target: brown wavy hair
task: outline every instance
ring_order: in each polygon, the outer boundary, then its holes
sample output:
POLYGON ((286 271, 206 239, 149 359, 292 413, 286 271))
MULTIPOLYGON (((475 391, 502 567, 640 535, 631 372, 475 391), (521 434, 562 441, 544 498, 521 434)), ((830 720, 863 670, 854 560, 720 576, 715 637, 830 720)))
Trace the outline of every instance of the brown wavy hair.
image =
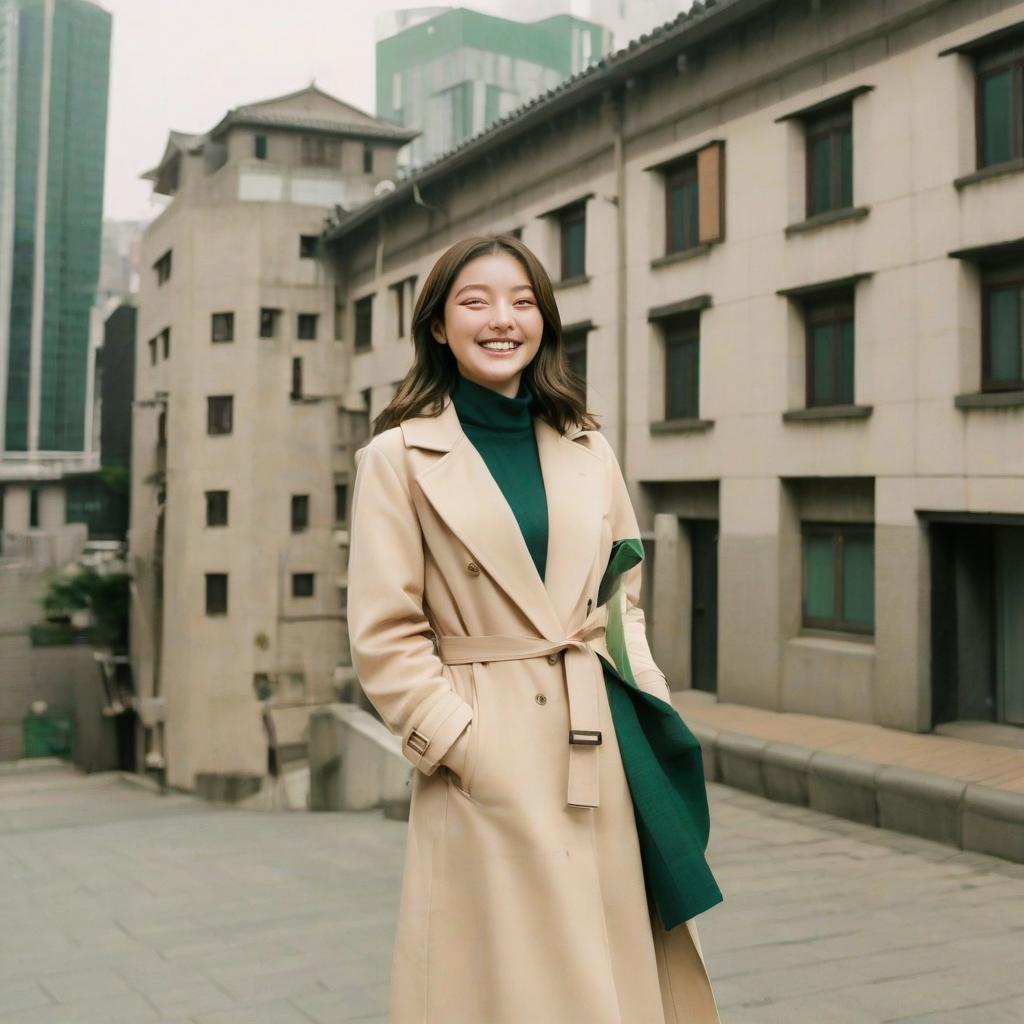
POLYGON ((512 255, 523 267, 532 287, 544 324, 541 342, 536 354, 523 371, 523 378, 534 395, 533 412, 563 434, 574 426, 597 430, 599 422, 586 409, 586 383, 570 368, 563 345, 560 317, 548 274, 536 256, 518 239, 509 235, 472 236, 453 244, 435 263, 424 283, 416 302, 412 317, 413 363, 389 404, 372 422, 372 435, 377 434, 414 416, 435 416, 441 413, 446 398, 454 388, 459 370, 450 346, 438 343, 431 334, 431 325, 435 319, 443 323, 445 303, 453 283, 464 266, 477 257, 502 252, 512 255))

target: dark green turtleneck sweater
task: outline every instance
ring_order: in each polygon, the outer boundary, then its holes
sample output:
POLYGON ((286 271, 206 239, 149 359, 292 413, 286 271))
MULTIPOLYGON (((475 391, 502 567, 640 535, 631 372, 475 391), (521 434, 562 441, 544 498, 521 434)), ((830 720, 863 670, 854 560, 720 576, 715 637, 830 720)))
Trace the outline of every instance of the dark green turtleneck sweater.
POLYGON ((460 372, 452 393, 453 402, 464 432, 479 452, 514 514, 541 580, 545 578, 548 537, 548 514, 544 484, 534 431, 532 410, 533 396, 522 377, 518 394, 510 398, 466 378, 460 372))

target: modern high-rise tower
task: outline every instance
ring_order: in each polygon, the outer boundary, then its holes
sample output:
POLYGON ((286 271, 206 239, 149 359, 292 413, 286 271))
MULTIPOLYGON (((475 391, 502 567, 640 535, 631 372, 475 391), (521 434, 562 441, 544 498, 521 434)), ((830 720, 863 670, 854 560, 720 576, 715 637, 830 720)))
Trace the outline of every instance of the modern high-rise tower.
MULTIPOLYGON (((100 257, 111 29, 111 14, 84 0, 0 0, 0 481, 8 481, 8 493, 39 480, 59 478, 64 471, 95 468, 99 454, 90 451, 90 310, 94 302, 100 257)), ((7 493, 8 528, 21 504, 7 493)))

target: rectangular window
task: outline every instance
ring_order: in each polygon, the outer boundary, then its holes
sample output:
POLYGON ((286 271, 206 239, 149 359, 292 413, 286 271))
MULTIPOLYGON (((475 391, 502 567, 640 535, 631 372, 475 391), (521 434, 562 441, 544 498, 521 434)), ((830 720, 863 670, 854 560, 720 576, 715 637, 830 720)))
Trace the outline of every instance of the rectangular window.
POLYGON ((808 627, 871 634, 874 630, 874 539, 872 526, 857 524, 805 523, 802 528, 803 564, 803 626, 808 627))
POLYGON ((699 198, 696 156, 685 160, 674 166, 666 174, 666 254, 683 251, 699 244, 699 198))
POLYGON ((977 113, 976 140, 978 169, 1024 158, 1024 39, 1019 38, 1011 45, 984 51, 976 57, 976 109, 977 113))
POLYGON ((563 335, 563 344, 567 360, 571 369, 585 385, 587 380, 587 344, 588 332, 586 328, 566 331, 563 335))
POLYGON ((172 263, 172 250, 168 250, 159 258, 153 266, 156 273, 158 287, 163 284, 171 277, 172 263))
POLYGON ((339 162, 338 141, 322 136, 303 136, 300 140, 300 161, 303 166, 326 166, 337 167, 339 162))
POLYGON ((318 314, 306 313, 299 313, 297 319, 297 336, 299 340, 315 340, 317 336, 317 328, 318 314))
POLYGON ((354 307, 355 321, 355 336, 354 343, 356 351, 368 349, 372 346, 372 310, 373 296, 369 295, 357 300, 354 307))
POLYGON ((364 143, 363 147, 362 156, 363 173, 368 174, 372 174, 374 170, 374 150, 371 144, 364 143))
POLYGON ((853 206, 852 181, 852 102, 848 100, 841 106, 805 119, 806 150, 807 217, 833 210, 853 206))
POLYGON ((854 312, 852 289, 804 300, 804 314, 806 345, 806 404, 807 408, 854 404, 854 312))
POLYGON ((663 325, 665 370, 665 420, 699 418, 699 314, 687 314, 665 320, 663 325))
POLYGON ((319 236, 302 234, 300 237, 299 258, 317 258, 319 247, 319 236))
POLYGON ((158 341, 157 337, 152 337, 148 342, 150 365, 156 365, 158 358, 158 341))
POLYGON ((344 340, 344 323, 345 313, 344 288, 340 285, 336 285, 334 291, 334 340, 339 341, 344 340))
POLYGON ((232 433, 233 425, 233 397, 229 395, 223 396, 208 396, 208 416, 207 431, 209 435, 228 435, 232 433))
POLYGON ((292 358, 291 375, 291 391, 290 396, 292 400, 298 400, 302 398, 303 394, 303 380, 302 359, 299 357, 292 358))
POLYGON ((474 81, 464 81, 445 91, 449 110, 449 122, 450 144, 454 146, 469 138, 472 134, 474 121, 474 81))
POLYGON ((586 224, 586 203, 582 202, 567 208, 560 213, 561 280, 567 280, 585 276, 586 224))
POLYGON ((205 606, 207 615, 226 615, 228 611, 228 575, 223 573, 207 573, 205 577, 205 606))
POLYGON ((983 299, 982 350, 982 389, 988 391, 1024 389, 1024 264, 983 272, 982 285, 983 299))
POLYGON ((229 491, 205 491, 206 503, 206 526, 228 526, 229 491))
POLYGON ((169 327, 163 330, 160 335, 163 358, 168 360, 170 353, 170 348, 171 332, 169 327))
POLYGON ((260 317, 259 336, 262 338, 274 338, 278 336, 278 327, 281 313, 280 309, 264 307, 260 309, 260 317))
POLYGON ((502 91, 500 86, 491 84, 485 85, 485 102, 484 125, 485 129, 500 117, 500 103, 502 91))
POLYGON ((259 134, 254 135, 254 155, 257 160, 264 160, 267 158, 267 135, 259 134))
POLYGON ((292 576, 292 597, 297 598, 314 597, 314 573, 294 573, 292 576))
POLYGON ((211 324, 211 338, 212 342, 230 342, 234 340, 234 316, 233 312, 212 313, 211 324))
POLYGON ((347 509, 348 487, 347 482, 335 482, 334 489, 334 523, 344 523, 347 519, 347 509))
POLYGON ((300 532, 308 528, 309 524, 309 495, 301 494, 291 495, 291 528, 292 532, 300 532))
POLYGON ((396 337, 400 339, 405 337, 405 281, 401 281, 390 287, 394 300, 396 331, 396 337))
POLYGON ((40 524, 40 495, 39 488, 35 487, 31 487, 29 493, 30 500, 29 513, 29 528, 38 528, 40 524))

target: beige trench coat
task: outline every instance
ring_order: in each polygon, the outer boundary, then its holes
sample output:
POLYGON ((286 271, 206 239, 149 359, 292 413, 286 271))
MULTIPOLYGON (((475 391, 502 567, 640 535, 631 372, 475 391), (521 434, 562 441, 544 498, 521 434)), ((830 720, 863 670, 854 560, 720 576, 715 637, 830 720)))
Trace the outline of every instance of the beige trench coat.
MULTIPOLYGON (((596 651, 611 660, 602 634, 608 606, 594 607, 613 541, 640 535, 614 452, 595 430, 561 434, 538 418, 534 422, 549 512, 549 542, 545 582, 537 573, 515 517, 479 453, 466 436, 449 398, 440 417, 416 417, 378 435, 357 454, 348 581, 348 620, 353 661, 364 690, 415 768, 399 918, 391 981, 390 1024, 718 1024, 719 1017, 693 919, 666 933, 648 905, 634 817, 596 651), (457 637, 514 637, 522 658, 446 664, 438 651, 457 637), (601 745, 569 744, 569 728, 576 724, 601 731, 601 745)), ((650 657, 639 599, 639 565, 625 575, 627 650, 638 685, 668 700, 665 678, 650 657)))

